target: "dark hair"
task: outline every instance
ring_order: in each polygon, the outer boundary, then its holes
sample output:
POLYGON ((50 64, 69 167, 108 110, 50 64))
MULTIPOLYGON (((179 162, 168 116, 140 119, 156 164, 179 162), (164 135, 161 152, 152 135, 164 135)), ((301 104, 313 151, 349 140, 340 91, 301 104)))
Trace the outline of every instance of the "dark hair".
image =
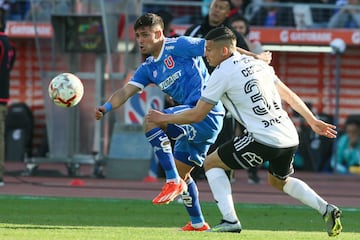
POLYGON ((5 32, 6 24, 6 11, 2 8, 0 8, 0 32, 5 32))
POLYGON ((235 40, 237 39, 235 34, 230 28, 226 27, 217 27, 208 32, 208 33, 205 37, 206 40, 218 41, 221 40, 235 40))
POLYGON ((233 3, 232 5, 231 0, 219 0, 223 2, 228 2, 230 8, 233 8, 233 3))
POLYGON ((349 115, 347 119, 346 118, 345 126, 349 125, 350 124, 354 124, 360 127, 360 115, 349 115))
POLYGON ((235 21, 241 21, 245 23, 246 28, 245 33, 244 35, 247 36, 250 32, 250 25, 248 19, 243 16, 244 15, 237 14, 235 15, 234 15, 228 20, 230 25, 235 21))
MULTIPOLYGON (((219 2, 224 2, 228 3, 228 7, 230 11, 232 9, 232 5, 231 0, 219 0, 219 2)), ((214 3, 213 2, 216 0, 212 0, 210 3, 210 5, 214 3)))
POLYGON ((161 17, 153 13, 146 13, 138 18, 135 23, 134 25, 134 29, 135 31, 143 27, 153 27, 157 25, 161 26, 162 29, 164 29, 164 23, 161 17))
POLYGON ((170 23, 171 23, 173 19, 173 15, 168 11, 164 10, 161 10, 155 13, 162 18, 164 25, 164 29, 167 29, 168 28, 170 23))

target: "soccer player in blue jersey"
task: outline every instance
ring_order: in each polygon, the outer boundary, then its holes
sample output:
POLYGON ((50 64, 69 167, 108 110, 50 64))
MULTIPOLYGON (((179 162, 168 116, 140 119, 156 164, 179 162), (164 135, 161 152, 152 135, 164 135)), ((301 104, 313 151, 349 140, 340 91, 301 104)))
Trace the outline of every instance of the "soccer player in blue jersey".
MULTIPOLYGON (((175 114, 193 107, 199 99, 206 83, 209 78, 209 74, 202 58, 205 52, 205 39, 181 36, 177 38, 166 38, 163 33, 163 21, 157 14, 147 13, 137 19, 134 25, 136 39, 142 54, 151 55, 138 68, 131 79, 126 85, 114 92, 104 105, 95 108, 95 117, 98 121, 108 112, 121 106, 132 96, 140 91, 150 84, 156 84, 164 92, 180 105, 163 110, 167 114, 175 114)), ((145 121, 144 126, 145 134, 148 140, 153 147, 166 176, 166 182, 160 194, 153 199, 153 204, 167 204, 181 193, 183 202, 192 220, 181 229, 185 231, 203 231, 210 228, 205 221, 200 207, 197 187, 190 174, 195 165, 202 166, 204 160, 210 145, 214 143, 223 123, 224 109, 220 102, 210 112, 203 121, 195 124, 178 125, 172 124, 165 126, 156 125, 145 121), (174 151, 172 150, 169 138, 175 139, 174 151)), ((239 49, 243 54, 254 55, 252 53, 239 49)))

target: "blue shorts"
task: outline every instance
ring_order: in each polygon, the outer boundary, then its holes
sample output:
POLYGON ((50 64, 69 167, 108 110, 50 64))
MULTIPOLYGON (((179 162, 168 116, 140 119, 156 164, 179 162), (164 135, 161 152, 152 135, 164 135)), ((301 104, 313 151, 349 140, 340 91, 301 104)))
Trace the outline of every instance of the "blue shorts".
MULTIPOLYGON (((167 135, 171 138, 176 140, 174 147, 174 158, 188 165, 193 166, 197 165, 202 166, 209 148, 215 141, 222 127, 224 114, 223 108, 221 104, 218 104, 206 117, 203 121, 196 123, 180 125, 174 124, 169 124, 167 129, 167 135)), ((186 110, 195 107, 188 105, 181 105, 173 107, 164 110, 164 113, 170 114, 174 114, 179 113, 186 110)))

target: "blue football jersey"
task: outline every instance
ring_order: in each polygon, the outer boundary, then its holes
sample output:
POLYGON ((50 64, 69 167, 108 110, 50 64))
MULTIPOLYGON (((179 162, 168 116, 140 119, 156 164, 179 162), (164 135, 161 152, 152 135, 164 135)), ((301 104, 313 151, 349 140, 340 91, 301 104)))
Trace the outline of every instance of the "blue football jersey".
MULTIPOLYGON (((179 105, 163 110, 170 115, 194 107, 201 96, 201 94, 210 76, 202 57, 204 56, 205 50, 205 39, 182 36, 177 38, 165 38, 160 54, 156 59, 152 56, 148 57, 137 69, 129 83, 142 89, 151 84, 156 84, 164 92, 173 98, 179 105)), ((218 103, 206 117, 203 121, 196 123, 180 125, 169 124, 167 134, 172 138, 177 139, 174 148, 174 157, 179 160, 191 166, 202 165, 210 145, 214 143, 223 123, 224 109, 220 100, 218 103), (179 138, 176 134, 184 132, 185 136, 179 138), (174 131, 169 129, 175 129, 174 131)))
POLYGON ((204 56, 205 48, 205 39, 182 36, 177 38, 165 38, 165 40, 160 54, 156 60, 153 56, 148 57, 137 69, 129 83, 134 85, 142 89, 151 84, 156 84, 164 92, 171 96, 178 104, 195 105, 201 96, 201 92, 209 78, 209 74, 202 58, 204 56))

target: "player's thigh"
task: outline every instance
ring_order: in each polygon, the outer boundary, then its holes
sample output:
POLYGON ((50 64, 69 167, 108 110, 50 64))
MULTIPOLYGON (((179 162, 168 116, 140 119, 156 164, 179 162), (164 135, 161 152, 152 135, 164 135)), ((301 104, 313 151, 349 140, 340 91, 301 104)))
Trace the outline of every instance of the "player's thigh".
POLYGON ((235 138, 231 141, 229 141, 219 147, 218 152, 220 159, 228 166, 232 169, 246 169, 262 165, 265 161, 269 161, 269 172, 275 176, 280 178, 285 177, 292 172, 292 158, 296 147, 284 148, 276 148, 265 145, 256 141, 251 134, 245 134, 235 138))
POLYGON ((286 180, 286 178, 294 173, 293 160, 294 162, 294 156, 297 149, 297 146, 292 147, 278 149, 274 149, 272 153, 269 157, 268 159, 269 163, 268 172, 276 178, 277 178, 281 180, 286 180))
POLYGON ((205 160, 204 165, 204 170, 207 171, 211 169, 212 168, 221 168, 225 170, 230 170, 230 169, 221 159, 218 154, 217 150, 215 150, 215 151, 208 155, 205 160))
POLYGON ((195 144, 186 137, 188 136, 184 136, 176 141, 174 146, 174 150, 173 152, 174 158, 189 166, 195 167, 196 166, 202 166, 205 159, 205 157, 210 145, 204 142, 195 144))
MULTIPOLYGON (((177 138, 182 135, 182 133, 186 134, 189 141, 195 144, 201 144, 205 143, 210 145, 214 143, 221 129, 223 122, 223 116, 218 114, 210 113, 201 121, 195 123, 179 125, 175 124, 168 124, 167 129, 167 133, 169 137, 173 138, 177 138), (179 130, 175 129, 179 128, 179 130)), ((177 114, 189 109, 193 108, 193 106, 187 105, 177 105, 179 106, 172 107, 164 110, 165 113, 170 114, 177 114)))

